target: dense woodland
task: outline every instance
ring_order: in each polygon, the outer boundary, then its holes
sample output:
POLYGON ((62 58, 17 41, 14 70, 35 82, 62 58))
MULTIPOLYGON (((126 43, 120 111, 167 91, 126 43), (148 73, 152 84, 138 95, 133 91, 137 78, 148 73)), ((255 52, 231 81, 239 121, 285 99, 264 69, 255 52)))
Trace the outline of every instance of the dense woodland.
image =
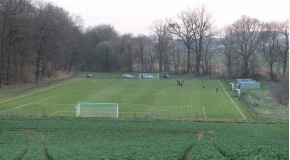
POLYGON ((204 5, 191 9, 183 10, 174 17, 163 20, 159 19, 148 25, 151 31, 151 35, 135 35, 131 33, 119 34, 112 24, 98 24, 85 28, 81 17, 68 12, 61 7, 49 2, 30 0, 0 0, 0 87, 7 85, 38 82, 44 78, 54 76, 54 71, 60 69, 70 72, 75 70, 84 71, 111 71, 134 72, 154 72, 176 74, 188 74, 200 76, 222 76, 274 80, 282 80, 284 74, 288 78, 289 40, 289 19, 282 22, 273 21, 269 22, 263 22, 258 19, 243 15, 230 25, 220 29, 215 28, 213 17, 204 5))

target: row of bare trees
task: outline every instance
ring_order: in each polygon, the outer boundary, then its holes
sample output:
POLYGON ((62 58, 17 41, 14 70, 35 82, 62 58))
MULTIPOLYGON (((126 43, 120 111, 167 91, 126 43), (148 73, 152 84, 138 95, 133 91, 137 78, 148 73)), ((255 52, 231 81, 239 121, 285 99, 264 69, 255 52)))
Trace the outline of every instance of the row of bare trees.
POLYGON ((270 79, 275 79, 277 71, 282 69, 284 73, 288 71, 289 39, 289 29, 288 20, 284 22, 272 22, 266 23, 247 16, 243 16, 231 25, 218 31, 214 26, 213 16, 209 13, 204 5, 192 9, 190 8, 179 13, 175 17, 164 20, 156 20, 150 25, 151 35, 140 34, 136 36, 131 33, 119 34, 112 24, 101 24, 83 29, 82 18, 70 14, 62 8, 50 3, 33 0, 0 0, 0 86, 30 82, 37 82, 46 77, 53 75, 55 69, 75 70, 96 71, 150 72, 173 73, 181 73, 201 75, 220 75, 224 74, 233 77, 254 77, 261 67, 267 68, 270 79))
POLYGON ((277 76, 275 76, 274 70, 281 70, 281 65, 282 67, 283 76, 286 72, 288 67, 289 51, 289 19, 284 22, 262 22, 257 19, 246 16, 242 16, 242 17, 231 25, 225 28, 222 33, 220 41, 223 46, 222 52, 223 52, 229 76, 232 76, 235 69, 237 65, 241 64, 241 72, 243 77, 248 77, 250 76, 255 77, 255 74, 261 70, 258 70, 262 67, 266 69, 270 79, 272 80, 276 80, 277 76))
POLYGON ((0 88, 3 84, 8 85, 18 83, 32 82, 31 77, 34 76, 34 82, 38 82, 42 78, 46 77, 49 72, 53 72, 54 69, 63 67, 69 70, 71 69, 73 62, 72 60, 78 56, 82 46, 82 20, 77 16, 73 16, 63 9, 53 4, 40 1, 26 0, 0 0, 0 88))
MULTIPOLYGON (((230 25, 220 30, 215 30, 213 23, 213 16, 206 11, 206 6, 202 6, 195 8, 180 12, 175 18, 169 19, 164 22, 161 20, 154 21, 151 28, 155 37, 157 46, 156 50, 159 62, 159 71, 162 71, 162 65, 170 63, 169 68, 175 68, 176 62, 180 62, 180 57, 176 58, 175 54, 177 50, 176 47, 180 43, 185 49, 181 55, 184 59, 182 63, 186 64, 186 69, 181 71, 187 73, 193 73, 197 75, 207 75, 217 70, 226 75, 231 77, 258 78, 260 72, 266 70, 270 80, 277 80, 279 72, 282 70, 280 77, 288 71, 289 53, 289 20, 282 22, 263 22, 255 18, 252 18, 245 15, 230 25), (168 43, 172 39, 177 43, 168 43)), ((176 68, 175 72, 180 72, 176 68)))

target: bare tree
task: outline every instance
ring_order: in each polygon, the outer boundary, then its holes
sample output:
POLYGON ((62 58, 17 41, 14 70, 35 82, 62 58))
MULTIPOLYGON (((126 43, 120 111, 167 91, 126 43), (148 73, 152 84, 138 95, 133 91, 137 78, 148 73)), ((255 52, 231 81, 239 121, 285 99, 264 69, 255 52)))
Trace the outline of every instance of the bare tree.
POLYGON ((234 41, 233 32, 231 26, 230 26, 223 28, 222 37, 221 36, 220 41, 223 46, 222 52, 225 58, 225 64, 227 67, 228 76, 232 76, 232 70, 237 54, 237 50, 236 50, 234 41))
POLYGON ((215 41, 217 41, 211 37, 204 39, 204 43, 202 51, 203 52, 201 56, 202 60, 201 68, 203 69, 203 73, 204 75, 208 75, 211 69, 211 65, 210 63, 214 54, 215 53, 219 54, 219 50, 218 45, 215 41))
POLYGON ((195 68, 197 76, 198 75, 200 75, 200 66, 202 59, 203 47, 204 39, 208 37, 210 37, 214 35, 213 30, 213 24, 212 15, 207 12, 205 4, 200 7, 198 7, 193 10, 188 9, 187 11, 184 11, 177 15, 177 20, 179 21, 175 22, 169 21, 169 26, 171 29, 171 33, 179 37, 187 48, 187 73, 190 73, 191 67, 191 49, 193 50, 196 56, 196 63, 195 68))
POLYGON ((173 65, 175 73, 179 73, 180 72, 181 58, 181 50, 184 50, 182 49, 184 46, 178 42, 180 41, 176 39, 173 39, 172 37, 171 42, 172 51, 171 58, 172 56, 173 65))
POLYGON ((272 94, 274 98, 275 98, 277 102, 284 105, 289 103, 289 71, 287 71, 286 70, 285 75, 283 75, 279 83, 276 84, 271 87, 273 87, 272 90, 272 94))
POLYGON ((233 34, 234 39, 235 37, 235 41, 238 51, 240 57, 241 55, 243 62, 243 76, 246 77, 250 76, 249 63, 250 58, 254 55, 255 51, 259 45, 262 39, 262 34, 260 34, 262 29, 262 25, 260 21, 258 19, 247 17, 249 16, 243 15, 241 18, 232 24, 233 34))
POLYGON ((263 31, 264 37, 264 38, 261 42, 261 49, 263 53, 265 60, 265 62, 269 65, 270 69, 270 74, 269 72, 270 78, 271 80, 275 80, 277 77, 274 76, 274 73, 273 68, 275 64, 276 63, 278 62, 279 54, 275 51, 276 47, 276 43, 279 37, 279 33, 277 29, 278 26, 276 22, 272 22, 270 23, 266 23, 265 26, 265 30, 263 31))
POLYGON ((195 9, 195 14, 190 16, 192 17, 190 18, 192 22, 191 29, 196 31, 193 32, 198 34, 194 34, 194 43, 193 50, 195 51, 196 55, 196 64, 195 68, 198 76, 199 74, 200 76, 200 65, 202 58, 202 54, 207 52, 203 52, 204 43, 204 39, 208 39, 216 35, 213 30, 213 19, 212 21, 213 16, 209 13, 207 12, 205 4, 200 7, 195 9))
POLYGON ((157 62, 156 62, 158 59, 159 53, 157 53, 156 49, 156 45, 154 41, 155 36, 154 35, 150 35, 148 38, 148 47, 146 47, 146 72, 148 67, 149 72, 152 72, 156 70, 155 67, 154 67, 157 62))
POLYGON ((289 19, 286 20, 286 21, 279 23, 279 31, 281 35, 276 43, 277 47, 277 50, 280 55, 282 59, 283 67, 283 75, 285 74, 287 69, 289 56, 289 19))
POLYGON ((38 83, 41 77, 42 79, 45 74, 47 56, 52 52, 50 51, 54 48, 53 44, 57 34, 55 31, 56 27, 53 15, 55 8, 55 6, 49 3, 44 3, 38 2, 38 7, 36 13, 34 17, 34 22, 33 26, 34 30, 33 41, 35 50, 37 53, 36 63, 36 67, 35 76, 36 74, 35 82, 38 83))
POLYGON ((169 69, 168 65, 169 65, 168 45, 170 37, 167 25, 161 20, 155 20, 150 28, 152 28, 151 29, 153 33, 153 43, 154 43, 156 47, 156 51, 158 52, 158 57, 157 57, 159 61, 159 72, 163 72, 163 65, 166 71, 170 70, 169 69))
POLYGON ((120 53, 123 57, 122 63, 127 67, 124 68, 127 68, 129 72, 133 72, 133 65, 136 58, 135 50, 135 46, 133 34, 129 33, 127 33, 122 35, 120 44, 119 45, 120 50, 119 51, 119 55, 120 53))
POLYGON ((190 73, 191 67, 191 52, 192 44, 194 43, 193 39, 195 35, 196 37, 196 30, 193 30, 193 24, 191 24, 191 16, 192 18, 195 14, 194 12, 189 9, 187 11, 183 11, 178 14, 176 20, 168 20, 170 31, 171 33, 175 35, 183 42, 187 49, 187 68, 186 72, 189 73, 190 73))
POLYGON ((0 47, 0 88, 3 86, 4 70, 6 68, 6 79, 7 77, 6 83, 9 83, 9 73, 7 73, 8 70, 9 72, 10 62, 10 56, 12 43, 13 39, 13 35, 17 29, 15 24, 15 20, 17 15, 20 14, 20 10, 21 2, 20 0, 0 0, 0 30, 1 28, 0 35, 1 33, 0 42, 1 42, 0 47), (7 59, 4 58, 6 57, 7 59), (5 66, 6 63, 6 67, 5 66))
POLYGON ((139 56, 141 67, 141 71, 144 72, 145 72, 145 61, 144 63, 145 59, 144 61, 145 57, 144 52, 145 52, 145 48, 148 44, 147 37, 145 35, 141 35, 141 34, 137 36, 136 39, 135 44, 136 42, 137 48, 137 49, 139 56))

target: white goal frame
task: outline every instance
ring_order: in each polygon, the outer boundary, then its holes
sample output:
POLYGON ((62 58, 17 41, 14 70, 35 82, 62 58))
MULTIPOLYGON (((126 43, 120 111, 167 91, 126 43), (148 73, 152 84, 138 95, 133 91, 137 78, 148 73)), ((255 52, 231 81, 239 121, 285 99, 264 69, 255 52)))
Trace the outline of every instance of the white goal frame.
POLYGON ((95 103, 79 102, 76 106, 76 116, 79 117, 115 117, 119 118, 118 117, 119 110, 118 103, 95 103))

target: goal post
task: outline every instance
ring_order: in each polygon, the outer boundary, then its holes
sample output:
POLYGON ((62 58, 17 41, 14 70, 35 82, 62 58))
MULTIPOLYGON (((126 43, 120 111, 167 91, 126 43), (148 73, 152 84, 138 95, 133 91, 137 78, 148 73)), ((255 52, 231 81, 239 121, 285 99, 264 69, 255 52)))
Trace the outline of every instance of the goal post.
POLYGON ((76 106, 76 116, 79 117, 118 117, 118 103, 93 103, 79 102, 76 106))
POLYGON ((159 73, 139 73, 139 79, 159 79, 159 73))

